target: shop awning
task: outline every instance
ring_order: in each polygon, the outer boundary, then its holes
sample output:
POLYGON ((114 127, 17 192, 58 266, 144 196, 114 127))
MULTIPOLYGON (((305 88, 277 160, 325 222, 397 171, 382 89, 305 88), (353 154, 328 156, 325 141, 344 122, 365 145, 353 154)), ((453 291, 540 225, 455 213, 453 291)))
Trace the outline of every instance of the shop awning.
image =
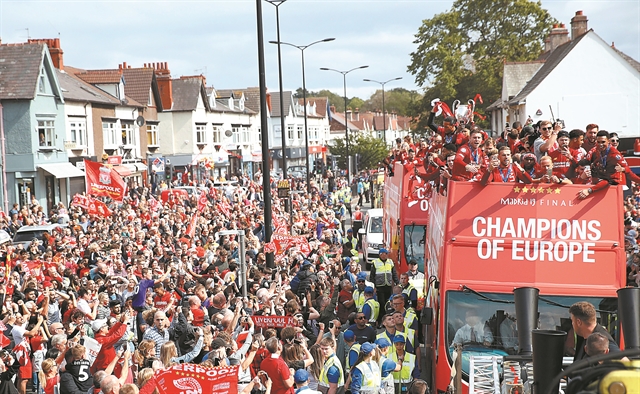
POLYGON ((142 163, 134 163, 135 166, 138 172, 141 172, 148 171, 148 166, 146 164, 142 163))
POLYGON ((68 162, 61 163, 56 163, 42 164, 38 166, 46 172, 60 179, 65 178, 82 177, 86 176, 84 172, 72 164, 68 162))
POLYGON ((126 177, 131 175, 132 174, 131 170, 127 167, 122 165, 117 165, 119 166, 113 166, 112 169, 116 171, 121 177, 126 177))

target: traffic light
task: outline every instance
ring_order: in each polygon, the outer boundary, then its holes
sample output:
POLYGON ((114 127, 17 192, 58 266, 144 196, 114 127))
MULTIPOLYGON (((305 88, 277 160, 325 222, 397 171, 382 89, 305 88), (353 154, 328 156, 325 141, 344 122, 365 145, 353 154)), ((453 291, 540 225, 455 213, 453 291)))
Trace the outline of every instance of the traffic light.
POLYGON ((362 157, 361 155, 356 153, 354 156, 355 156, 355 160, 354 173, 358 173, 362 168, 362 157))
POLYGON ((165 165, 165 176, 167 180, 171 181, 171 180, 173 177, 173 166, 171 165, 165 165))

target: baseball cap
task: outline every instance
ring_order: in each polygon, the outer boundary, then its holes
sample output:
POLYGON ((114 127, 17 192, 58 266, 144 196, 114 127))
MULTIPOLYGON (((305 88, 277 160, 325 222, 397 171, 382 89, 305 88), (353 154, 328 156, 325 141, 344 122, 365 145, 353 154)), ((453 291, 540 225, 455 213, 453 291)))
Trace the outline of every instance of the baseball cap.
POLYGON ((381 248, 380 250, 379 248, 379 252, 380 254, 384 253, 388 254, 390 252, 385 248, 381 248))
POLYGON ((418 263, 416 259, 412 259, 407 263, 410 265, 417 265, 418 263))
POLYGON ((347 233, 353 233, 353 229, 351 228, 350 227, 347 231, 347 233))
POLYGON ((406 341, 404 336, 400 335, 396 335, 397 336, 394 336, 393 341, 394 345, 396 343, 405 343, 406 341))
POLYGON ((96 332, 107 325, 107 319, 98 319, 94 321, 93 322, 91 325, 93 331, 96 332))
POLYGON ((368 342, 365 342, 361 347, 361 352, 366 355, 372 352, 376 347, 376 345, 368 342))
POLYGON ((309 380, 309 374, 306 370, 302 369, 298 369, 294 374, 294 381, 297 383, 303 383, 309 380))
POLYGON ((391 345, 391 344, 387 338, 381 337, 382 338, 378 338, 375 340, 375 344, 380 348, 384 348, 392 346, 391 345))
POLYGON ((350 330, 346 330, 343 334, 345 341, 349 341, 350 342, 354 340, 355 338, 355 334, 354 332, 350 330))
POLYGON ((370 286, 366 286, 364 290, 364 293, 367 294, 373 294, 374 292, 374 288, 370 286))
POLYGON ((357 276, 357 280, 366 280, 367 278, 367 274, 364 272, 359 272, 357 276))
POLYGON ((381 372, 383 375, 383 377, 386 377, 390 372, 394 371, 396 367, 396 363, 392 360, 390 359, 386 359, 383 363, 382 365, 381 372))

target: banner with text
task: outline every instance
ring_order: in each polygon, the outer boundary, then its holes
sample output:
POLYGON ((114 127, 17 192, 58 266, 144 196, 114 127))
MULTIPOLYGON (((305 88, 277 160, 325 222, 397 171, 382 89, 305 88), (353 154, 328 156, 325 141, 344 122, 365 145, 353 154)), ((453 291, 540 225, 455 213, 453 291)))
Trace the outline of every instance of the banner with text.
POLYGON ((253 315, 251 317, 257 329, 258 328, 281 328, 294 326, 295 321, 294 317, 290 316, 261 316, 253 315))
POLYGON ((104 165, 100 163, 87 160, 84 160, 85 166, 85 171, 86 193, 92 196, 104 196, 109 197, 116 201, 122 201, 125 195, 126 189, 126 185, 121 176, 108 165, 104 165))
POLYGON ((160 394, 237 394, 238 376, 238 366, 205 368, 195 364, 178 364, 169 368, 157 370, 154 376, 156 385, 160 394))

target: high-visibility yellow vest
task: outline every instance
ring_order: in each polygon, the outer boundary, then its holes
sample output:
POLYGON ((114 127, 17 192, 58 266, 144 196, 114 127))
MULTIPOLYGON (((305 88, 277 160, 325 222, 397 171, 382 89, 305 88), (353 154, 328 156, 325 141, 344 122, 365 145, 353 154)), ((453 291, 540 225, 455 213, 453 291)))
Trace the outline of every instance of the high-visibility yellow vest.
POLYGON ((349 354, 350 356, 351 351, 355 351, 358 355, 359 353, 361 348, 361 344, 356 342, 351 347, 347 353, 347 356, 345 361, 346 367, 345 372, 348 374, 351 368, 350 359, 349 354))
POLYGON ((337 384, 338 388, 338 392, 343 391, 344 387, 344 372, 340 361, 335 354, 328 358, 325 362, 318 379, 318 390, 325 394, 329 391, 328 370, 333 366, 338 367, 340 374, 339 379, 337 384))
MULTIPOLYGON (((408 384, 412 379, 412 373, 415 366, 415 361, 416 355, 412 354, 405 351, 404 359, 402 363, 402 369, 398 372, 393 372, 394 382, 397 383, 408 384)), ((389 356, 394 362, 399 363, 397 353, 395 353, 389 356)))
POLYGON ((407 299, 410 301, 411 301, 410 296, 412 291, 415 290, 416 290, 416 302, 418 297, 418 292, 416 288, 410 283, 407 286, 407 288, 402 290, 402 293, 407 295, 407 299))
POLYGON ((361 291, 356 288, 353 292, 352 297, 355 303, 356 309, 360 311, 365 302, 364 290, 361 291))
POLYGON ((373 264, 376 270, 376 273, 374 281, 376 286, 391 286, 393 277, 392 276, 392 269, 395 267, 391 259, 387 259, 384 263, 380 258, 376 258, 378 259, 373 260, 373 264))
POLYGON ((413 322, 417 320, 417 316, 413 310, 414 309, 406 309, 404 315, 404 323, 405 329, 410 329, 410 328, 413 323, 413 322))
POLYGON ((394 378, 392 373, 389 373, 387 377, 385 377, 381 378, 381 388, 380 393, 389 394, 395 394, 394 378))
POLYGON ((359 392, 365 394, 377 394, 381 384, 381 373, 380 369, 378 365, 374 360, 368 363, 362 362, 355 367, 362 373, 362 380, 361 387, 359 392))
POLYGON ((369 322, 371 323, 376 322, 379 314, 380 309, 380 305, 379 304, 375 299, 371 298, 367 300, 366 300, 362 307, 358 309, 358 312, 363 312, 364 305, 369 305, 369 308, 370 306, 372 312, 370 317, 369 318, 369 322))
MULTIPOLYGON (((394 336, 399 335, 403 336, 405 339, 405 344, 407 339, 409 339, 409 342, 415 350, 415 330, 409 329, 405 329, 407 330, 403 332, 397 331, 395 332, 394 336)), ((394 347, 393 342, 393 338, 387 337, 386 330, 376 336, 377 339, 381 338, 385 338, 391 342, 392 344, 389 348, 388 357, 389 357, 396 352, 395 345, 394 347)))

